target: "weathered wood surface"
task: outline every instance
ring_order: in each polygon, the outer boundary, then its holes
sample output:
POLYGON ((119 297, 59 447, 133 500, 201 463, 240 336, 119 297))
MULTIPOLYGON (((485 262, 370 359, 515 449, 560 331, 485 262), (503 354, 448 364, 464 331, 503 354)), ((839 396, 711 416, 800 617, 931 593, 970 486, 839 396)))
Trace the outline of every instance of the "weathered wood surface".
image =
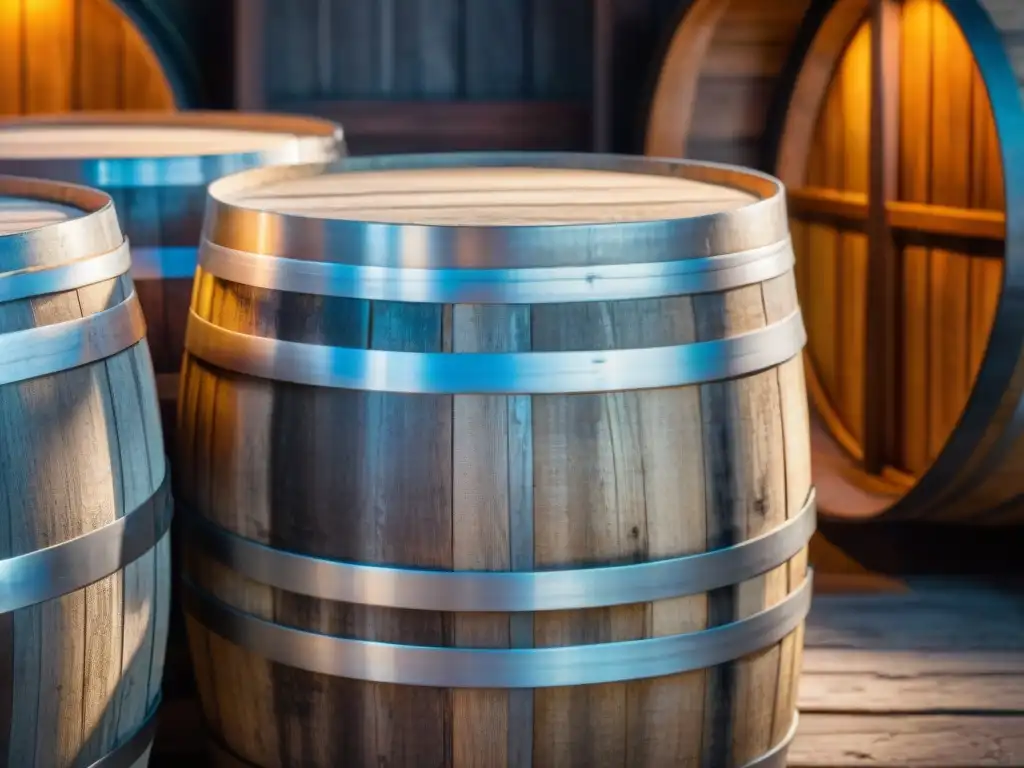
POLYGON ((925 768, 965 768, 1024 765, 1024 589, 974 584, 911 580, 908 593, 876 595, 818 595, 808 621, 798 704, 802 714, 800 729, 789 760, 793 768, 844 768, 858 766, 907 766, 925 768))
POLYGON ((39 113, 56 113, 75 110, 133 109, 137 110, 174 109, 174 95, 154 52, 135 26, 112 0, 48 0, 44 3, 14 0, 0 5, 0 116, 39 113))
MULTIPOLYGON (((520 569, 658 559, 727 546, 769 531, 803 508, 811 480, 801 359, 750 376, 703 385, 649 391, 537 396, 411 395, 308 387, 225 373, 188 354, 183 375, 181 480, 186 502, 218 524, 274 546, 329 557, 445 568, 520 569)), ((526 766, 587 766, 742 765, 780 741, 792 721, 800 631, 757 653, 709 669, 647 680, 520 691, 428 689, 327 677, 266 662, 190 620, 189 629, 207 720, 224 744, 256 765, 526 766)), ((284 294, 233 284, 201 272, 193 303, 196 313, 225 328, 316 344, 412 351, 531 350, 604 350, 693 343, 760 329, 789 315, 796 305, 793 274, 719 294, 638 300, 526 306, 444 306, 284 294)), ((245 205, 374 220, 506 224, 610 222, 731 209, 751 201, 734 190, 683 180, 585 172, 501 168, 465 171, 356 173, 278 184, 245 196, 245 205)), ((362 638, 438 646, 545 647, 632 640, 694 631, 735 621, 774 605, 803 582, 804 557, 734 587, 657 603, 547 612, 530 616, 445 614, 327 603, 261 587, 194 553, 188 573, 221 599, 279 623, 362 638)))
MULTIPOLYGON (((8 613, 0 622, 0 712, 6 711, 7 720, 0 724, 0 764, 28 768, 70 768, 94 763, 134 733, 159 699, 169 612, 170 572, 169 535, 165 535, 152 549, 122 569, 79 590, 8 613)), ((110 357, 50 375, 0 385, 0 558, 17 556, 81 536, 131 513, 153 495, 165 477, 166 469, 151 362, 145 340, 110 357)), ((94 315, 123 301, 132 291, 131 279, 126 275, 75 290, 0 303, 0 335, 94 315)), ((65 252, 68 260, 91 256, 71 243, 65 252)))

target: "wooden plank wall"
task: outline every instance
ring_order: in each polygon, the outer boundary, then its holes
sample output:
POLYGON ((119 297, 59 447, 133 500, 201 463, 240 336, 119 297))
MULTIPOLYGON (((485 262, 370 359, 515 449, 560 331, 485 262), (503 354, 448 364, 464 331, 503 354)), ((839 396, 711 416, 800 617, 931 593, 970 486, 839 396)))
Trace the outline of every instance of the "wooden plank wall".
MULTIPOLYGON (((858 447, 863 433, 865 351, 867 244, 863 231, 867 194, 870 46, 870 26, 866 22, 852 39, 835 74, 821 112, 810 153, 806 190, 796 190, 797 197, 807 192, 817 200, 819 211, 812 217, 798 216, 792 223, 798 259, 798 284, 808 326, 808 351, 826 403, 817 405, 832 433, 843 430, 858 447), (830 198, 835 215, 821 215, 830 198)), ((897 455, 885 457, 889 466, 918 477, 936 457, 960 417, 987 346, 1002 280, 1001 243, 981 240, 943 238, 914 231, 913 216, 901 216, 899 237, 903 271, 901 278, 899 439, 897 455)), ((964 38, 940 0, 906 0, 901 25, 900 209, 912 213, 916 204, 931 204, 960 209, 1003 210, 1001 160, 988 98, 964 38)))
POLYGON ((503 144, 550 149, 587 149, 590 137, 589 114, 593 75, 593 0, 254 0, 235 4, 239 22, 248 31, 239 52, 238 77, 247 84, 240 96, 241 107, 300 111, 333 117, 345 123, 353 152, 429 149, 482 148, 503 144), (444 102, 446 111, 424 112, 422 102, 444 102))
POLYGON ((3 0, 0 4, 0 84, 0 116, 79 110, 125 109, 174 109, 174 98, 161 66, 152 50, 132 23, 110 0, 3 0))

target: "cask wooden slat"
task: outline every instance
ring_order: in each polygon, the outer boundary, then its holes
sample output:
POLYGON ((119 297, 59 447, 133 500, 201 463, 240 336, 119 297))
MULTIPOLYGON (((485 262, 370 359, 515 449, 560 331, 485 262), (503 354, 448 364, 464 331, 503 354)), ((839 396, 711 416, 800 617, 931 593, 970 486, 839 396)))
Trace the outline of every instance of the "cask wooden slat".
MULTIPOLYGON (((226 373, 190 354, 186 357, 180 422, 185 502, 221 526, 281 549, 339 559, 449 569, 509 570, 660 559, 735 544, 768 532, 802 509, 810 488, 807 412, 799 359, 740 380, 639 392, 528 395, 396 394, 306 386, 226 373), (261 405, 211 393, 243 389, 261 393, 261 405), (679 517, 680 500, 695 513, 679 517)), ((740 765, 778 743, 790 726, 799 659, 800 631, 759 653, 714 668, 650 680, 518 691, 426 688, 334 678, 266 662, 190 620, 207 721, 230 751, 258 765, 447 765, 656 766, 711 757, 740 765), (225 670, 252 669, 252 681, 225 670)), ((268 291, 201 275, 192 305, 201 316, 240 332, 323 345, 414 351, 610 350, 711 341, 778 322, 797 307, 792 275, 719 294, 533 306, 405 304, 268 291)), ((266 183, 240 197, 245 204, 279 212, 369 221, 459 226, 631 221, 738 209, 757 199, 740 190, 676 179, 583 170, 473 168, 325 174, 266 183)), ((803 555, 765 575, 713 593, 643 604, 530 614, 445 614, 333 603, 275 591, 272 606, 248 597, 261 588, 190 548, 189 578, 220 599, 278 624, 342 636, 437 646, 500 648, 584 644, 679 634, 737 620, 773 606, 803 581, 803 555)), ((214 222, 207 236, 223 237, 214 222)))
POLYGON ((75 79, 75 109, 117 110, 122 107, 125 90, 123 86, 126 66, 139 67, 137 50, 129 52, 127 44, 130 38, 119 10, 111 4, 97 2, 78 2, 77 30, 78 46, 82 54, 73 71, 75 79), (91 56, 86 54, 101 50, 105 53, 101 56, 91 56))
POLYGON ((175 99, 161 64, 140 32, 112 0, 48 0, 45 4, 8 1, 0 12, 0 49, 0 74, 5 82, 4 93, 0 100, 0 115, 65 112, 71 110, 126 109, 173 109, 175 99))
MULTIPOLYGON (((747 140, 758 144, 766 128, 775 85, 781 75, 798 26, 810 3, 805 0, 783 4, 766 4, 751 0, 734 0, 728 3, 703 0, 692 4, 673 33, 664 61, 659 66, 657 82, 648 112, 645 139, 645 153, 652 156, 685 157, 712 160, 729 160, 727 147, 737 147, 747 140), (722 141, 709 144, 714 137, 722 141)), ((762 165, 760 149, 732 157, 747 159, 750 166, 762 165)))

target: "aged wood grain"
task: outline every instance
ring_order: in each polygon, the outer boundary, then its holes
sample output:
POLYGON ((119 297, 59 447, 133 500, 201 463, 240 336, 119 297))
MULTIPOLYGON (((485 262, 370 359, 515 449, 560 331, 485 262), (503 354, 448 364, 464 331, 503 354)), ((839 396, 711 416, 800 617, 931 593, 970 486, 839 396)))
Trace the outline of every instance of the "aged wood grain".
POLYGON ((795 768, 985 768, 992 766, 1015 768, 1024 765, 1024 717, 981 717, 917 716, 891 717, 811 714, 802 717, 796 740, 789 753, 789 765, 795 768))
MULTIPOLYGON (((0 525, 9 532, 11 554, 20 554, 64 541, 100 527, 136 509, 163 482, 165 471, 153 376, 144 342, 108 359, 52 375, 0 387, 0 464, 4 469, 0 490, 0 525)), ((124 569, 79 591, 14 612, 14 663, 11 737, 2 758, 11 765, 68 768, 97 760, 142 724, 158 691, 163 659, 152 651, 156 634, 167 630, 152 618, 152 608, 169 600, 169 570, 157 564, 155 549, 124 569)), ((0 333, 84 317, 112 306, 130 293, 130 281, 125 277, 69 292, 0 304, 0 333)))
POLYGON ((161 65, 146 40, 112 0, 48 0, 44 3, 17 0, 4 3, 0 14, 0 74, 5 84, 0 101, 0 115, 65 112, 71 110, 128 109, 170 109, 175 107, 175 99, 161 65))
MULTIPOLYGON (((277 547, 327 557, 443 568, 497 570, 628 562, 698 552, 759 536, 802 508, 809 488, 807 414, 799 366, 771 370, 737 381, 656 391, 534 396, 382 394, 282 384, 221 372, 187 356, 180 414, 187 494, 213 521, 238 532, 243 526, 225 510, 245 508, 231 487, 239 462, 263 478, 270 519, 245 525, 248 535, 277 547), (207 391, 234 391, 243 385, 269 394, 264 410, 207 391), (248 456, 238 451, 242 422, 260 422, 264 436, 248 456), (202 489, 213 481, 226 495, 211 502, 202 489)), ((207 719, 227 748, 258 765, 509 765, 592 766, 698 764, 705 751, 742 763, 772 747, 790 726, 799 633, 765 651, 719 668, 648 681, 521 691, 435 690, 330 678, 272 665, 270 691, 222 673, 232 658, 258 671, 269 667, 191 622, 192 647, 207 650, 199 664, 207 719), (705 731, 719 740, 706 750, 705 731)), ((259 291, 201 275, 194 302, 197 313, 239 331, 316 344, 432 351, 617 349, 690 343, 758 329, 793 312, 796 299, 793 277, 712 296, 534 306, 447 306, 360 301, 259 291)), ((700 595, 656 603, 520 616, 428 613, 338 605, 276 593, 273 605, 245 609, 285 625, 388 642, 485 647, 555 646, 625 640, 692 631, 754 613, 779 601, 803 579, 803 558, 710 598, 700 595)), ((628 205, 615 211, 586 174, 478 169, 473 172, 359 173, 270 186, 246 193, 245 204, 337 216, 459 223, 508 221, 504 207, 516 202, 516 223, 550 222, 549 201, 599 195, 570 214, 578 220, 605 221, 630 217, 628 205), (414 209, 394 208, 393 201, 412 191, 414 209)), ((619 193, 650 218, 651 183, 665 205, 723 211, 746 203, 742 195, 715 187, 642 182, 619 173, 619 193)), ((244 580, 196 555, 189 569, 193 579, 228 603, 242 606, 244 580)))

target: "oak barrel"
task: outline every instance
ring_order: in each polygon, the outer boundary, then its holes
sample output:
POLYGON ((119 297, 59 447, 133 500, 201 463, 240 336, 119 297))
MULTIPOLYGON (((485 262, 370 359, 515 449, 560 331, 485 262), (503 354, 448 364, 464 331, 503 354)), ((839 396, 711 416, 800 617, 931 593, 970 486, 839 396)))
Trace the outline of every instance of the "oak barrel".
POLYGON ((880 520, 998 526, 1024 522, 1022 467, 1024 425, 1019 416, 1024 384, 1018 362, 1024 347, 1024 328, 1016 302, 1021 240, 1015 239, 1014 200, 1021 200, 1021 42, 1024 10, 1011 0, 905 0, 880 6, 895 9, 880 32, 869 0, 833 0, 786 19, 783 11, 762 11, 778 21, 742 38, 745 56, 735 55, 740 41, 729 32, 746 22, 745 0, 706 6, 718 26, 706 29, 696 2, 674 32, 674 53, 664 60, 648 127, 648 151, 659 155, 716 158, 701 141, 700 108, 717 94, 726 103, 715 114, 723 141, 748 147, 753 136, 758 165, 774 173, 787 186, 799 293, 809 336, 804 356, 812 409, 813 472, 821 515, 848 521, 880 520), (729 61, 743 79, 755 82, 755 68, 770 76, 771 88, 744 89, 722 74, 729 61), (883 124, 873 126, 870 118, 879 103, 887 104, 883 124), (879 264, 895 264, 880 290, 879 264), (681 127, 669 119, 673 110, 688 117, 681 127), (743 116, 748 128, 736 134, 736 116, 743 116), (705 53, 677 41, 699 40, 705 53), (704 62, 691 70, 679 67, 684 60, 704 62))
POLYGON ((140 304, 129 273, 129 252, 109 195, 74 185, 1 176, 0 185, 0 548, 0 764, 27 768, 144 767, 147 763, 161 689, 170 602, 169 537, 171 502, 155 382, 140 304))
POLYGON ((814 525, 799 315, 781 186, 769 177, 726 167, 596 155, 499 153, 378 157, 246 172, 211 184, 180 393, 180 493, 188 512, 184 605, 205 715, 226 765, 281 766, 718 766, 781 765, 795 725, 794 699, 803 621, 810 599, 804 550, 814 525))
POLYGON ((208 183, 223 175, 259 166, 332 160, 344 151, 341 127, 327 120, 274 114, 197 111, 176 112, 81 112, 65 115, 0 120, 0 172, 86 184, 112 195, 132 250, 132 273, 146 318, 150 343, 168 432, 173 426, 178 374, 183 352, 183 341, 208 183))

